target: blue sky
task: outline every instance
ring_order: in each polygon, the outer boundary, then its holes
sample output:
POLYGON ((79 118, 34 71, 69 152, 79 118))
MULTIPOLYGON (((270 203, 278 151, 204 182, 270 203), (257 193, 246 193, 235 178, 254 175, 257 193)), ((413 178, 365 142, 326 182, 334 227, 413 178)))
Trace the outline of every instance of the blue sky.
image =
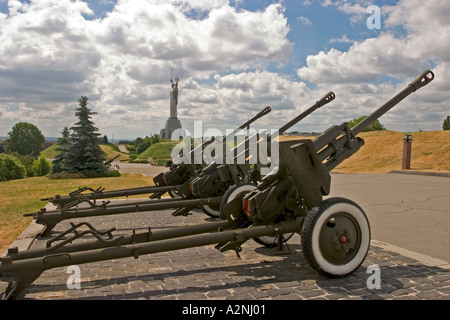
MULTIPOLYGON (((277 68, 276 64, 267 68, 270 70, 285 73, 297 79, 296 68, 301 67, 305 65, 307 55, 330 47, 329 39, 336 39, 341 38, 343 32, 352 39, 358 40, 374 36, 380 31, 375 29, 371 30, 367 29, 365 20, 357 23, 352 23, 346 14, 338 11, 332 7, 323 7, 317 3, 303 4, 303 1, 296 0, 282 1, 285 8, 285 13, 290 29, 287 38, 294 44, 292 57, 287 65, 282 68, 277 68)), ((105 17, 107 13, 114 9, 115 0, 107 1, 86 1, 95 14, 84 16, 88 19, 100 19, 105 17)), ((263 0, 248 0, 246 1, 230 1, 230 5, 238 9, 253 11, 263 10, 269 5, 279 1, 263 0)), ((208 11, 200 12, 196 10, 187 15, 195 19, 207 15, 208 11)), ((348 49, 350 43, 344 43, 334 43, 334 47, 343 50, 348 49)), ((378 1, 373 4, 392 4, 396 1, 378 1)))
POLYGON ((291 130, 320 132, 330 126, 367 114, 398 92, 425 69, 432 69, 437 76, 432 85, 415 94, 379 120, 389 129, 400 131, 440 130, 444 119, 450 112, 448 87, 449 73, 450 3, 446 1, 292 0, 277 1, 235 0, 171 0, 111 0, 89 1, 57 0, 0 0, 0 136, 6 135, 15 123, 22 121, 34 123, 47 136, 58 136, 65 126, 73 126, 76 101, 82 95, 88 95, 91 108, 99 114, 93 119, 101 133, 110 136, 129 138, 159 133, 169 113, 170 69, 180 78, 178 114, 184 127, 192 130, 194 121, 203 121, 203 128, 233 129, 267 104, 273 108, 271 115, 257 122, 257 128, 277 129, 330 90, 337 96, 332 106, 319 110, 291 130), (373 4, 380 9, 381 29, 368 29, 366 20, 372 15, 365 10, 373 4))

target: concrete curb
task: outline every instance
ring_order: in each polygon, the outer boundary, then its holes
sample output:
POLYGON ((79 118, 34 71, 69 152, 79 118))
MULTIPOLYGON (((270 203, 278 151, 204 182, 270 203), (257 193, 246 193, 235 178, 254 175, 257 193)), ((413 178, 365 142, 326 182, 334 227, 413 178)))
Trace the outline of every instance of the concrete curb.
MULTIPOLYGON (((17 247, 19 251, 19 252, 27 250, 30 248, 37 235, 43 230, 43 226, 35 223, 34 219, 27 228, 18 236, 14 242, 10 244, 9 248, 12 248, 17 247)), ((5 256, 8 250, 8 249, 1 255, 5 256)))
POLYGON ((405 174, 422 175, 433 176, 450 177, 450 173, 440 172, 430 172, 420 171, 402 170, 394 170, 389 172, 391 175, 391 173, 396 174, 405 174))
POLYGON ((387 251, 395 252, 401 255, 418 261, 426 265, 431 266, 437 267, 445 269, 450 269, 450 263, 444 260, 439 259, 408 250, 400 247, 389 244, 376 240, 371 240, 371 244, 379 247, 387 251))
MULTIPOLYGON (((30 224, 17 238, 9 247, 11 248, 16 247, 20 250, 18 252, 26 250, 30 248, 37 235, 43 230, 43 226, 35 223, 34 219, 30 224)), ((7 249, 3 254, 3 256, 7 254, 7 249)))
MULTIPOLYGON (((33 242, 39 234, 43 231, 44 227, 43 225, 37 224, 34 219, 23 232, 10 244, 9 248, 17 247, 20 252, 28 249, 32 246, 33 242)), ((49 203, 44 207, 48 210, 55 207, 49 203)), ((0 256, 5 256, 8 250, 7 250, 0 256)))

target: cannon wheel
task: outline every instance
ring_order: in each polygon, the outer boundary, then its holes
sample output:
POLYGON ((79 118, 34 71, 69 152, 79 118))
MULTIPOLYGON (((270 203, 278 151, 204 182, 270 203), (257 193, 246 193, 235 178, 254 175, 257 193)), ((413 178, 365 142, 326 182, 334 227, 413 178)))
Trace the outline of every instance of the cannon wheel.
POLYGON ((177 190, 172 190, 168 191, 168 192, 171 198, 176 198, 174 199, 182 198, 182 197, 178 192, 177 190))
POLYGON ((350 200, 343 198, 330 198, 321 202, 309 212, 303 224, 301 235, 302 250, 305 257, 314 270, 331 278, 343 277, 353 272, 361 265, 367 254, 370 243, 370 225, 365 213, 359 206, 350 200))
MULTIPOLYGON (((262 237, 254 238, 253 240, 262 245, 268 248, 273 248, 277 246, 277 237, 273 236, 264 236, 262 237)), ((295 234, 293 233, 287 233, 283 235, 283 241, 286 242, 295 234)))
POLYGON ((220 208, 217 206, 211 206, 207 204, 203 204, 205 205, 200 205, 200 209, 207 215, 213 218, 219 218, 220 214, 220 208))
POLYGON ((225 214, 223 209, 225 205, 233 200, 239 196, 243 196, 247 193, 252 191, 256 189, 256 185, 252 184, 247 184, 243 182, 240 182, 233 186, 228 189, 225 193, 222 199, 220 206, 220 219, 225 220, 229 220, 227 216, 225 214))
MULTIPOLYGON (((255 184, 238 183, 227 190, 222 199, 221 203, 220 218, 223 220, 228 219, 223 212, 224 212, 223 207, 228 203, 240 196, 242 196, 249 192, 255 190, 256 186, 255 184)), ((254 241, 266 247, 271 248, 277 246, 277 237, 273 236, 265 236, 261 237, 253 238, 254 241)), ((283 234, 285 243, 292 237, 294 233, 289 233, 284 235, 283 234)))

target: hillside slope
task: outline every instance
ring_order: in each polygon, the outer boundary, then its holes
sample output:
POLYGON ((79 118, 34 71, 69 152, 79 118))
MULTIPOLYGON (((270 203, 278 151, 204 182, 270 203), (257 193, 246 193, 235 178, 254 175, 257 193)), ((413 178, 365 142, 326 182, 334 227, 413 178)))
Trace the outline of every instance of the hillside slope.
POLYGON ((178 144, 178 142, 160 142, 152 145, 146 150, 137 156, 139 157, 137 158, 142 159, 153 158, 154 160, 159 159, 167 159, 167 160, 171 158, 171 151, 174 146, 178 144))
MULTIPOLYGON (((365 145, 352 157, 346 160, 334 170, 337 172, 366 173, 386 173, 395 170, 401 170, 402 166, 403 144, 403 133, 394 131, 376 131, 359 134, 365 141, 365 145)), ((411 166, 411 170, 416 171, 443 172, 450 173, 450 131, 430 131, 428 132, 418 132, 412 133, 413 140, 412 145, 411 166)))
MULTIPOLYGON (((106 145, 102 144, 100 146, 101 148, 105 153, 106 158, 109 159, 113 158, 118 155, 119 157, 115 159, 118 160, 128 160, 129 156, 127 154, 114 150, 110 145, 106 145)), ((47 159, 54 159, 59 152, 55 150, 59 146, 55 144, 52 145, 41 152, 40 156, 41 156, 47 159)))
MULTIPOLYGON (((358 135, 365 140, 365 144, 358 152, 335 168, 333 172, 348 173, 387 173, 393 170, 401 170, 402 166, 403 144, 403 140, 404 132, 389 131, 380 131, 364 132, 358 135)), ((450 131, 429 131, 425 132, 417 132, 413 133, 411 168, 412 171, 442 172, 450 173, 450 131)), ((282 139, 286 139, 293 140, 291 136, 282 139)))

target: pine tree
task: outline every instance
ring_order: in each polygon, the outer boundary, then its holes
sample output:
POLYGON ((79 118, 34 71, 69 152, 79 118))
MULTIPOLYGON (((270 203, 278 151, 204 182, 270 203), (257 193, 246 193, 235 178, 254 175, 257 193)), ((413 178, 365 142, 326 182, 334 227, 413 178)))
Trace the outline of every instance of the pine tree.
POLYGON ((52 167, 51 171, 52 173, 56 173, 66 171, 68 171, 67 163, 65 163, 67 154, 69 152, 71 145, 70 132, 69 130, 66 126, 61 133, 62 137, 58 139, 56 144, 59 146, 55 150, 59 152, 55 157, 55 158, 52 162, 52 167))
POLYGON ((94 122, 90 120, 96 113, 87 107, 88 103, 88 99, 85 95, 78 100, 79 106, 76 110, 75 114, 79 121, 71 128, 72 132, 71 137, 72 144, 64 162, 68 172, 74 173, 79 172, 87 174, 93 173, 98 174, 103 174, 108 170, 104 164, 106 160, 105 154, 100 147, 98 142, 98 138, 101 134, 97 133, 99 129, 94 126, 94 122))

